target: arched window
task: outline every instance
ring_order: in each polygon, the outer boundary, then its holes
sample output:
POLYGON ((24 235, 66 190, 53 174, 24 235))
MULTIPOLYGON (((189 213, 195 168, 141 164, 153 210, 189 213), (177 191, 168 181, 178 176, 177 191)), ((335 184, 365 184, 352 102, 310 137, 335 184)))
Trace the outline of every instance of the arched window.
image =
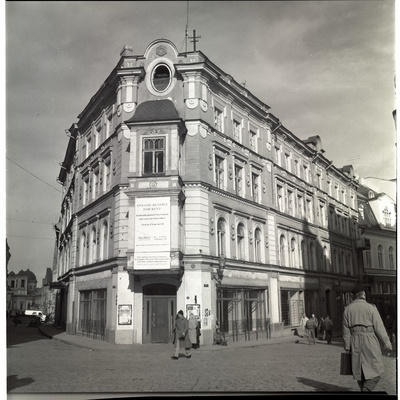
POLYGON ((237 227, 237 245, 238 259, 243 260, 245 260, 245 231, 244 226, 241 222, 237 227))
POLYGON ((255 261, 258 262, 262 262, 262 239, 261 232, 260 228, 256 228, 255 231, 254 238, 255 236, 255 261))
POLYGON ((383 257, 383 249, 382 245, 378 245, 377 249, 378 261, 378 267, 379 269, 383 269, 384 268, 383 257))
POLYGON ((281 266, 285 266, 286 264, 286 239, 284 235, 281 235, 280 238, 280 256, 281 266))
POLYGON ((90 237, 89 248, 89 264, 92 263, 94 263, 96 260, 97 249, 96 242, 96 230, 94 226, 91 231, 90 237))
POLYGON ((100 251, 100 259, 103 260, 107 259, 108 257, 108 226, 107 222, 103 222, 101 230, 101 234, 100 251))
POLYGON ((218 244, 217 242, 218 248, 218 256, 226 256, 226 222, 224 218, 219 218, 217 225, 217 238, 218 244))
POLYGON ((391 245, 388 250, 389 252, 389 269, 394 270, 395 268, 394 253, 394 249, 391 245))
POLYGON ((294 237, 293 239, 292 237, 291 242, 290 252, 291 256, 291 267, 298 267, 298 252, 297 243, 294 237))
POLYGON ((79 265, 82 266, 86 264, 86 236, 85 232, 82 232, 80 242, 80 252, 79 265))

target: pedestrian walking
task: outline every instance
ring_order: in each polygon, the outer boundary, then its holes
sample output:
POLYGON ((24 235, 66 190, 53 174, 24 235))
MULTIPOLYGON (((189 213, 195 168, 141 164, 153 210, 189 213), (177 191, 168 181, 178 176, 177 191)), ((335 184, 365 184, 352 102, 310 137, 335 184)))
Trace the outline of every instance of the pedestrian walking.
POLYGON ((306 334, 306 322, 309 320, 305 313, 304 313, 300 320, 300 324, 298 334, 300 337, 304 337, 306 334))
POLYGON ((353 291, 355 298, 345 309, 343 315, 343 332, 344 346, 346 351, 351 353, 353 378, 357 380, 359 386, 362 392, 372 392, 384 371, 381 348, 378 340, 381 340, 385 349, 392 350, 392 346, 380 315, 375 305, 367 302, 365 288, 360 286, 353 291))
POLYGON ((308 335, 308 339, 310 346, 312 341, 315 346, 316 340, 316 330, 318 327, 318 320, 316 319, 314 314, 312 314, 311 318, 306 322, 306 326, 308 335))
POLYGON ((324 319, 325 318, 321 317, 318 328, 319 332, 319 336, 318 336, 320 340, 325 340, 325 330, 324 319))
POLYGON ((179 358, 180 348, 185 348, 185 354, 186 358, 190 358, 191 356, 190 350, 191 346, 191 342, 189 338, 188 331, 188 320, 185 318, 182 310, 180 310, 177 315, 175 322, 175 354, 171 358, 176 360, 179 358))
POLYGON ((325 337, 328 344, 331 344, 332 339, 333 323, 329 316, 330 315, 326 315, 324 321, 325 337))
POLYGON ((193 347, 196 349, 197 347, 197 331, 198 321, 195 317, 193 313, 190 313, 189 317, 188 326, 188 332, 189 338, 193 347))

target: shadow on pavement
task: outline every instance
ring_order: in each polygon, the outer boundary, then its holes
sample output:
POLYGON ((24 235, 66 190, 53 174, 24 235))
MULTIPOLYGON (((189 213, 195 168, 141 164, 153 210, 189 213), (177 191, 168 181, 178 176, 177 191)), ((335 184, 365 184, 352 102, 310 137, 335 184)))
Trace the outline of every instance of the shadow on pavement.
POLYGON ((19 379, 18 380, 17 375, 9 375, 11 376, 7 376, 7 390, 8 392, 14 389, 28 385, 29 385, 35 381, 31 378, 23 378, 19 379))
POLYGON ((300 377, 298 377, 297 380, 304 385, 309 386, 315 389, 315 391, 322 392, 349 392, 352 390, 335 385, 329 384, 322 382, 306 378, 300 377))

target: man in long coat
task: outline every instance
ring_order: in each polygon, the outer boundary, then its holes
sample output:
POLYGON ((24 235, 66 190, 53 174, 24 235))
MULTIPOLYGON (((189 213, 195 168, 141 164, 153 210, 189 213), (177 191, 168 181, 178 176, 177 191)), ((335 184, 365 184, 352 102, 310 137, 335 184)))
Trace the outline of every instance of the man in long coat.
POLYGON ((175 354, 171 358, 177 360, 179 357, 180 348, 185 348, 185 356, 190 359, 191 355, 190 350, 192 344, 189 338, 188 331, 188 320, 185 318, 182 310, 180 310, 177 315, 175 322, 175 354))
POLYGON ((351 353, 353 377, 357 380, 359 386, 362 392, 371 392, 375 387, 379 381, 384 369, 380 344, 378 338, 381 340, 384 345, 385 349, 391 350, 392 346, 379 313, 375 305, 366 302, 366 297, 365 288, 361 287, 357 287, 353 292, 355 296, 354 301, 345 308, 343 316, 343 335, 345 350, 351 353))

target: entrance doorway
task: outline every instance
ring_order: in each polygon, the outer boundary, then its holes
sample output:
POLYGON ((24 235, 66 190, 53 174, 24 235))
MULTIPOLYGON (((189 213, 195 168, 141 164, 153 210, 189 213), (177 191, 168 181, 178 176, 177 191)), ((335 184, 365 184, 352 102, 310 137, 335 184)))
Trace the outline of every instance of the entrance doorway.
POLYGON ((144 295, 143 320, 143 343, 172 343, 173 339, 173 332, 176 312, 176 289, 173 285, 159 284, 145 286, 143 291, 144 295))

